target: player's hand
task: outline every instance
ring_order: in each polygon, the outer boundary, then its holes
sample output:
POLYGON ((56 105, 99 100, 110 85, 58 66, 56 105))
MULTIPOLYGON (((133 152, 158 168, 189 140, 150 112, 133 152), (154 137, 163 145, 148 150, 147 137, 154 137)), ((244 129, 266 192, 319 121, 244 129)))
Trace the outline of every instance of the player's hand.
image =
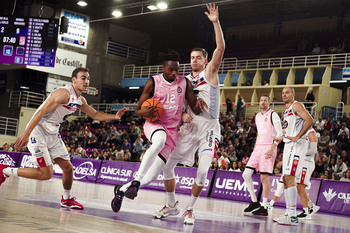
POLYGON ((182 121, 185 123, 190 123, 192 119, 193 119, 191 115, 185 112, 182 114, 182 121))
POLYGON ((124 106, 124 108, 119 110, 115 115, 115 119, 117 120, 121 119, 121 118, 124 114, 126 112, 126 108, 124 106))
POLYGON ((153 118, 154 116, 154 112, 155 112, 154 110, 155 106, 153 106, 149 105, 149 106, 144 107, 139 110, 138 109, 138 114, 143 117, 149 118, 153 118))
POLYGON ((15 147, 18 148, 25 147, 27 144, 29 139, 29 135, 28 135, 25 133, 23 133, 23 134, 19 136, 16 140, 14 144, 15 147))
POLYGON ((265 154, 265 159, 269 159, 273 157, 273 150, 268 150, 265 154))
POLYGON ((282 142, 283 138, 283 136, 279 136, 281 137, 272 137, 274 141, 276 141, 278 143, 282 142))
POLYGON ((214 23, 214 22, 218 22, 219 16, 218 7, 213 4, 206 4, 206 5, 208 12, 205 12, 205 13, 210 21, 214 23))
POLYGON ((297 142, 299 139, 300 138, 296 137, 286 136, 286 138, 293 142, 297 142))
POLYGON ((202 98, 198 98, 196 103, 196 107, 199 107, 201 110, 202 112, 204 107, 205 108, 208 109, 208 105, 206 103, 202 98))

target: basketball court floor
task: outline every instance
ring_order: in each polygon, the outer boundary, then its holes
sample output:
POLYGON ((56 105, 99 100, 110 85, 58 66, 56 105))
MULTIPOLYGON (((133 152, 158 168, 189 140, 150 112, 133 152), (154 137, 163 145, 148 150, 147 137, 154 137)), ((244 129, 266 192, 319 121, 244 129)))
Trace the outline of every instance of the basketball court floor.
MULTIPOLYGON (((74 181, 72 194, 77 197, 78 201, 86 208, 82 211, 60 208, 60 196, 62 192, 61 180, 57 177, 47 181, 40 181, 14 177, 10 177, 0 187, 0 233, 15 232, 66 232, 70 233, 81 232, 133 232, 137 233, 150 232, 154 233, 163 232, 202 232, 225 233, 229 232, 252 233, 282 232, 287 233, 303 232, 308 233, 320 233, 324 232, 339 233, 350 232, 350 217, 320 213, 315 214, 312 220, 301 220, 298 226, 283 226, 273 222, 272 218, 284 214, 284 209, 275 207, 269 217, 260 217, 249 214, 244 216, 243 210, 248 204, 225 200, 202 197, 196 203, 195 211, 196 221, 194 225, 183 225, 181 214, 163 219, 152 219, 152 213, 162 207, 165 202, 165 194, 159 191, 141 190, 135 200, 124 199, 124 203, 119 213, 114 213, 109 206, 113 196, 113 186, 107 185, 74 181)), ((184 208, 190 196, 178 194, 177 198, 180 204, 180 208, 184 208)))

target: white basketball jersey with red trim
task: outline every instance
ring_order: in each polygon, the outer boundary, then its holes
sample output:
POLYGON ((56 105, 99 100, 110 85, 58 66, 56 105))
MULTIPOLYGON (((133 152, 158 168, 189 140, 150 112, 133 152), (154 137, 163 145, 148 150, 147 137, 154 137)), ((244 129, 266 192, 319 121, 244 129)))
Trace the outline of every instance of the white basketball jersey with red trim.
MULTIPOLYGON (((78 97, 74 89, 73 85, 67 85, 69 86, 62 87, 60 88, 68 90, 70 94, 69 101, 67 104, 62 104, 57 107, 52 111, 43 116, 38 125, 39 125, 43 128, 50 134, 54 134, 58 133, 60 124, 64 121, 77 110, 82 106, 81 96, 78 97)), ((48 97, 39 107, 36 111, 33 116, 39 111, 53 92, 48 96, 48 97)))
POLYGON ((197 98, 201 98, 205 101, 208 106, 208 109, 204 108, 203 107, 203 111, 198 115, 195 115, 189 107, 187 111, 191 116, 206 119, 218 119, 220 110, 220 87, 218 86, 213 85, 207 81, 204 75, 205 75, 205 68, 204 70, 195 77, 194 77, 190 74, 186 76, 191 82, 193 86, 194 91, 197 98))
MULTIPOLYGON (((283 141, 286 142, 290 142, 290 140, 284 137, 289 136, 293 137, 295 136, 300 132, 304 125, 305 121, 294 113, 293 110, 293 105, 298 101, 294 101, 285 111, 283 115, 283 127, 285 131, 284 134, 283 141)), ((306 136, 304 135, 300 138, 305 138, 306 136)))

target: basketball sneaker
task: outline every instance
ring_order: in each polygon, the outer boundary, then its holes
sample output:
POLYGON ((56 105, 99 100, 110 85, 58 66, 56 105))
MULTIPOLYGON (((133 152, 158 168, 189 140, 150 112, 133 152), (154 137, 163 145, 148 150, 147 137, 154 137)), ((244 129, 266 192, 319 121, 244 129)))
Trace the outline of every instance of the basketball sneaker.
POLYGON ((72 209, 76 209, 80 210, 84 209, 83 205, 78 202, 77 202, 75 197, 71 197, 67 199, 64 199, 62 195, 61 204, 59 204, 63 207, 72 209))
POLYGON ((286 217, 281 219, 278 223, 278 224, 282 225, 297 226, 298 224, 298 217, 296 216, 289 216, 287 215, 286 217))
POLYGON ((270 204, 269 202, 267 205, 267 209, 270 213, 273 209, 273 205, 272 207, 270 204))
POLYGON ((167 205, 164 206, 161 210, 154 213, 153 212, 153 217, 157 219, 165 218, 166 217, 172 215, 176 215, 180 213, 180 209, 178 208, 178 204, 180 203, 176 202, 174 207, 170 207, 167 205))
POLYGON ((302 212, 297 215, 298 218, 310 220, 311 218, 310 214, 306 213, 304 209, 302 212))
POLYGON ((284 219, 288 217, 288 214, 284 214, 280 216, 272 219, 274 220, 272 221, 279 223, 280 221, 284 221, 284 219))
POLYGON ((249 206, 246 208, 244 210, 245 213, 251 212, 261 207, 260 203, 258 202, 251 202, 249 206))
POLYGON ((312 216, 321 208, 313 203, 311 208, 309 207, 308 209, 310 217, 311 216, 312 216))
POLYGON ((262 206, 257 210, 252 212, 253 215, 266 216, 268 216, 268 210, 266 209, 262 206))
POLYGON ((3 172, 3 169, 7 168, 9 166, 2 164, 0 164, 0 187, 2 183, 6 180, 6 176, 3 172))
POLYGON ((124 192, 120 191, 120 187, 121 189, 122 185, 115 185, 114 190, 115 197, 113 199, 111 203, 111 207, 113 211, 117 213, 117 211, 118 213, 121 207, 124 195, 124 192))
POLYGON ((183 217, 184 221, 184 225, 185 224, 193 225, 195 220, 195 217, 193 213, 193 209, 187 209, 184 213, 182 217, 183 217))
POLYGON ((137 194, 140 184, 140 182, 136 180, 134 180, 125 192, 125 197, 126 197, 133 200, 136 196, 137 198, 137 194))

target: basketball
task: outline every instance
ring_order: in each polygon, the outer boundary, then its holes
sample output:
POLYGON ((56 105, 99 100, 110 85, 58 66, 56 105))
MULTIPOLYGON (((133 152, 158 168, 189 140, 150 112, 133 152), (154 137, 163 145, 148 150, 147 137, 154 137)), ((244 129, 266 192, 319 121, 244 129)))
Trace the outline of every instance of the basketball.
POLYGON ((154 111, 153 113, 154 117, 150 118, 146 118, 145 116, 145 119, 152 122, 152 121, 156 121, 163 115, 163 111, 164 111, 162 103, 156 99, 152 98, 151 98, 149 99, 148 99, 142 103, 141 108, 144 108, 150 106, 154 106, 154 111))

